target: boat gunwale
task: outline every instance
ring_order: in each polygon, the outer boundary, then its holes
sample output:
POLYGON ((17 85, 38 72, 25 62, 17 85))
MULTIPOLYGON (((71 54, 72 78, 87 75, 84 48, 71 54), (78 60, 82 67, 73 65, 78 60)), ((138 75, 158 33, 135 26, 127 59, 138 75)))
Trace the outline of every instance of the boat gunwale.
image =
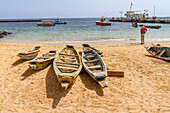
MULTIPOLYGON (((158 55, 152 54, 154 53, 147 48, 149 47, 146 47, 146 50, 152 55, 156 58, 168 61, 170 61, 170 58, 162 57, 158 55)), ((170 47, 158 46, 149 46, 152 47, 157 47, 162 48, 160 47, 165 48, 170 48, 170 47)))

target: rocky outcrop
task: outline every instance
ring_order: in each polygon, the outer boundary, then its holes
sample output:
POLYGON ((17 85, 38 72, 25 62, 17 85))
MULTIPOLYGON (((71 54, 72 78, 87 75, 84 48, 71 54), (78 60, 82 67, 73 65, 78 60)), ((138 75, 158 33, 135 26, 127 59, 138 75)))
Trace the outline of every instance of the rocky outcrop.
POLYGON ((1 31, 0 32, 0 38, 2 38, 10 34, 13 34, 11 32, 1 31))

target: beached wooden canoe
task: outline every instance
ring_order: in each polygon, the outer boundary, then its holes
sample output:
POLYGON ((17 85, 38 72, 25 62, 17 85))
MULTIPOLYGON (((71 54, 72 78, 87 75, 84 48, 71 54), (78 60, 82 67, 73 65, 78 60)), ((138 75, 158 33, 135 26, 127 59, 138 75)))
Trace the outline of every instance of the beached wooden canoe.
POLYGON ((166 61, 170 61, 170 47, 158 46, 152 46, 148 47, 145 47, 148 52, 153 56, 159 59, 166 60, 166 61))
POLYGON ((87 49, 85 48, 90 48, 94 50, 100 55, 102 55, 102 52, 101 52, 93 47, 92 47, 88 44, 82 44, 83 50, 87 49))
POLYGON ((28 52, 24 53, 18 53, 18 55, 16 55, 22 59, 27 60, 29 60, 35 58, 38 54, 38 53, 40 50, 40 46, 36 46, 33 50, 29 50, 28 52))
POLYGON ((75 81, 82 68, 82 64, 81 59, 79 54, 74 47, 75 46, 70 45, 66 45, 56 56, 53 62, 53 67, 56 74, 59 82, 64 89, 66 89, 73 84, 74 84, 75 81))
POLYGON ((55 57, 56 53, 56 51, 54 50, 52 51, 50 51, 46 53, 39 57, 37 57, 37 58, 30 61, 29 62, 30 66, 29 64, 29 67, 35 70, 39 70, 44 68, 51 64, 53 61, 55 57))
MULTIPOLYGON (((161 26, 155 25, 143 25, 144 26, 147 28, 152 28, 157 29, 161 28, 161 26)), ((141 28, 142 25, 139 25, 141 28)))
POLYGON ((83 50, 82 55, 82 61, 84 68, 91 77, 96 81, 103 87, 107 87, 108 86, 105 80, 105 79, 107 75, 107 68, 104 62, 101 58, 99 54, 94 50, 90 48, 85 48, 87 49, 83 50))

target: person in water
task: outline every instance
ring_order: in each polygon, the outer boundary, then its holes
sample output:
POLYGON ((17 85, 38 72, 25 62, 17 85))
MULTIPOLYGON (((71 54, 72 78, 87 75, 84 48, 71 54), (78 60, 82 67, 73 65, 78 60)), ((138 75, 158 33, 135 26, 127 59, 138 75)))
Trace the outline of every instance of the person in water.
POLYGON ((141 44, 144 44, 144 36, 147 31, 147 29, 142 23, 140 30, 141 28, 141 44))

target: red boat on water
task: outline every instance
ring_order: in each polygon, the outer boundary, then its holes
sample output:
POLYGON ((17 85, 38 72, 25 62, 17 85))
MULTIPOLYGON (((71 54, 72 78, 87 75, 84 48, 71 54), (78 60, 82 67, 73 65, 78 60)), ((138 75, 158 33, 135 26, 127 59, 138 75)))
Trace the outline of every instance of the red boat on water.
POLYGON ((41 23, 37 23, 38 26, 54 26, 55 24, 53 20, 42 20, 41 23))
POLYGON ((102 15, 101 21, 96 21, 96 25, 106 26, 110 26, 112 24, 110 23, 105 21, 104 15, 103 17, 102 15))

